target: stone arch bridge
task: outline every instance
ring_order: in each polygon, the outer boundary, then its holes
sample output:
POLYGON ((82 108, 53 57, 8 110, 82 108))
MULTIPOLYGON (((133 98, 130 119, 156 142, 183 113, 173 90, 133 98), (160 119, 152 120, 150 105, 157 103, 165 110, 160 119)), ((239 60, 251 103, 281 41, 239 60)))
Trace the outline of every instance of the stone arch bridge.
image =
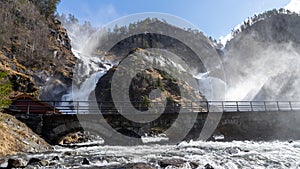
MULTIPOLYGON (((212 136, 208 139, 214 140, 216 135, 222 135, 226 141, 233 140, 261 140, 282 139, 286 140, 293 139, 300 139, 300 102, 258 101, 248 102, 242 101, 238 102, 214 101, 207 101, 199 103, 189 103, 181 107, 181 113, 185 114, 182 122, 177 127, 179 133, 183 125, 188 124, 196 117, 195 121, 190 131, 186 133, 184 140, 197 139, 206 121, 210 118, 209 122, 217 124, 212 136), (209 112, 213 115, 208 116, 209 112)), ((43 107, 36 107, 36 104, 30 104, 30 100, 26 107, 27 113, 17 113, 18 107, 13 107, 14 115, 47 141, 52 144, 57 144, 62 137, 74 132, 86 130, 99 134, 104 140, 105 144, 122 145, 122 140, 117 140, 114 133, 120 133, 129 137, 140 138, 143 134, 159 130, 164 130, 172 125, 178 116, 178 112, 174 110, 163 113, 160 117, 153 121, 145 124, 133 122, 125 118, 120 114, 110 109, 105 111, 100 107, 102 114, 100 119, 99 113, 95 113, 98 108, 94 109, 89 106, 82 106, 88 104, 80 102, 73 102, 72 106, 62 106, 61 102, 51 101, 54 114, 40 114, 35 112, 43 107), (59 110, 63 113, 57 113, 57 110, 59 110), (31 113, 33 109, 35 113, 31 113)), ((154 118, 155 114, 141 114, 132 114, 132 116, 137 116, 154 118)), ((171 136, 177 133, 167 133, 171 136)), ((127 109, 123 107, 123 112, 127 109)))

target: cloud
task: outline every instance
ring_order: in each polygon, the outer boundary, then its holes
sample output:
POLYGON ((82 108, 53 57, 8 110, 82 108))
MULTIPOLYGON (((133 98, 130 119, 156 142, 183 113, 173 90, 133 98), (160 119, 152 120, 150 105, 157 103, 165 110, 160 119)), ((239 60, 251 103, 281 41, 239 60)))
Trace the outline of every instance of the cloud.
POLYGON ((300 13, 300 0, 291 0, 284 8, 291 11, 298 13, 300 13))

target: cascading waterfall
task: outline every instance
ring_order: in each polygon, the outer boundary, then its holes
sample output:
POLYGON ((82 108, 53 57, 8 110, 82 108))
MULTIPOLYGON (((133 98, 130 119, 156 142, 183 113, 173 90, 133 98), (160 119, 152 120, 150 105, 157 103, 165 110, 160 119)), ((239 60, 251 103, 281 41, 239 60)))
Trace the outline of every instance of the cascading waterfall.
MULTIPOLYGON (((79 51, 73 50, 74 55, 79 59, 81 60, 83 65, 80 65, 85 68, 84 71, 80 72, 80 76, 87 76, 89 72, 93 69, 97 69, 100 71, 97 71, 91 75, 85 78, 83 82, 78 86, 73 84, 72 89, 73 90, 68 91, 68 93, 62 96, 61 100, 63 101, 61 106, 60 104, 61 109, 68 107, 74 107, 74 101, 79 101, 79 106, 87 107, 89 105, 87 101, 89 100, 89 96, 93 91, 96 87, 96 85, 98 81, 112 66, 109 62, 100 61, 101 65, 103 65, 103 68, 96 67, 94 64, 92 68, 90 64, 89 65, 90 59, 88 56, 81 55, 79 51)), ((77 113, 73 111, 75 110, 71 110, 72 113, 77 113)), ((87 113, 85 112, 78 112, 81 113, 87 113)), ((69 112, 67 111, 62 111, 65 112, 69 112)))
POLYGON ((226 94, 224 89, 227 87, 226 82, 218 78, 209 76, 210 71, 204 73, 200 73, 194 76, 193 77, 198 80, 199 87, 199 91, 204 95, 207 100, 217 100, 219 101, 224 99, 225 94, 226 94))

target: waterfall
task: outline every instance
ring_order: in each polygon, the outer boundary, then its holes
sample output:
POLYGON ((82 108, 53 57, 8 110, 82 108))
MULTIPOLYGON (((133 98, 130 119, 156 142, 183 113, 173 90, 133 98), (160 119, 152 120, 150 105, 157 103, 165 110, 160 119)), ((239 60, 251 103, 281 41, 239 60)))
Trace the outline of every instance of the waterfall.
MULTIPOLYGON (((81 56, 80 51, 72 50, 77 59, 80 59, 84 65, 80 65, 85 68, 82 72, 76 72, 80 74, 78 75, 73 75, 76 76, 88 76, 84 78, 82 78, 83 82, 78 86, 73 83, 72 88, 66 93, 68 94, 63 95, 61 99, 63 101, 59 108, 64 112, 73 113, 77 113, 73 110, 69 110, 63 111, 64 108, 68 109, 68 107, 73 107, 78 105, 74 105, 74 102, 79 101, 79 106, 85 107, 89 106, 88 102, 86 101, 89 101, 89 95, 95 90, 98 80, 112 67, 110 63, 106 62, 100 60, 93 56, 94 60, 96 58, 103 67, 100 68, 94 65, 90 64, 91 60, 92 59, 87 56, 82 55, 81 56), (89 74, 92 70, 96 70, 94 69, 99 70, 89 75, 89 74)), ((85 112, 80 112, 83 113, 87 113, 85 112)))

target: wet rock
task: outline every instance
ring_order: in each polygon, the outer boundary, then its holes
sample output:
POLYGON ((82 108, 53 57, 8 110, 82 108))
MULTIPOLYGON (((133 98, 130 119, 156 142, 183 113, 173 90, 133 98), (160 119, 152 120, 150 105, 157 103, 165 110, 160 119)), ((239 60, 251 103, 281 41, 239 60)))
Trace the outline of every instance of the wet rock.
POLYGON ((50 162, 48 166, 57 166, 59 164, 53 161, 51 162, 50 162))
POLYGON ((27 164, 27 167, 35 167, 40 166, 38 167, 43 166, 48 166, 50 162, 46 160, 42 160, 38 158, 31 158, 27 164))
POLYGON ((90 165, 90 163, 88 159, 86 158, 84 158, 82 162, 82 165, 90 165))
POLYGON ((194 169, 198 168, 199 165, 197 163, 193 162, 189 162, 191 168, 194 169))
POLYGON ((57 156, 55 156, 50 160, 53 161, 59 161, 61 159, 57 156))
POLYGON ((136 163, 134 164, 128 164, 123 167, 126 169, 154 169, 156 168, 148 164, 144 163, 136 163))
POLYGON ((5 159, 0 159, 0 169, 1 169, 5 166, 7 166, 7 165, 6 163, 5 165, 6 161, 5 159))
POLYGON ((32 158, 28 161, 27 166, 32 165, 38 165, 41 160, 38 158, 32 158))
POLYGON ((229 147, 231 148, 226 148, 225 151, 226 152, 229 154, 236 154, 240 152, 242 150, 239 148, 229 147))
POLYGON ((45 160, 41 160, 39 163, 40 166, 48 166, 49 165, 49 161, 45 160))
POLYGON ((25 160, 21 159, 8 159, 8 163, 7 167, 8 169, 13 168, 23 168, 27 165, 26 164, 25 160))
POLYGON ((164 168, 168 166, 170 166, 181 167, 185 162, 186 164, 186 161, 179 159, 165 159, 167 160, 163 160, 158 162, 159 166, 162 166, 160 167, 164 168))
MULTIPOLYGON (((149 165, 151 164, 141 163, 130 163, 132 164, 120 165, 108 167, 106 166, 107 167, 103 167, 103 169, 105 168, 106 169, 156 169, 156 167, 149 165)), ((102 167, 100 167, 101 169, 102 169, 102 167)))
POLYGON ((73 156, 77 154, 77 152, 75 151, 68 151, 64 153, 63 154, 63 155, 68 156, 73 156))
POLYGON ((206 169, 214 169, 214 167, 209 164, 207 164, 203 167, 206 169))

